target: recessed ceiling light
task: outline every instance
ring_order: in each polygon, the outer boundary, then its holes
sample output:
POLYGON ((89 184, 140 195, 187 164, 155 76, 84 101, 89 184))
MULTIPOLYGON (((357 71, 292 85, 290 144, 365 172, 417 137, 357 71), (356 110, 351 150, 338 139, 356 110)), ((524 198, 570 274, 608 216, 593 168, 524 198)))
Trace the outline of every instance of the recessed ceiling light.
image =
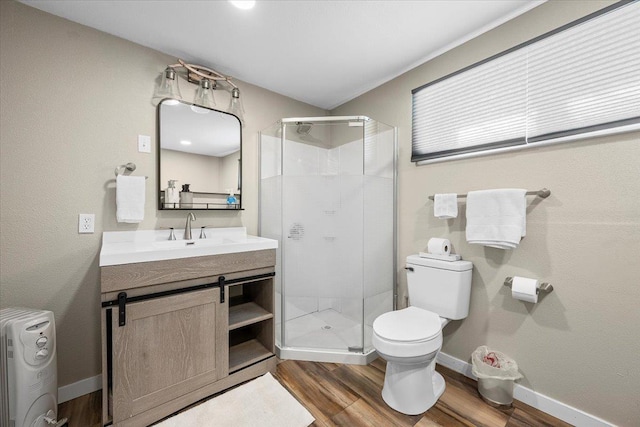
POLYGON ((190 141, 186 140, 182 140, 181 139, 180 144, 185 145, 190 145, 193 143, 190 141))
POLYGON ((251 9, 255 6, 255 0, 230 0, 229 2, 236 7, 240 9, 246 10, 251 9))

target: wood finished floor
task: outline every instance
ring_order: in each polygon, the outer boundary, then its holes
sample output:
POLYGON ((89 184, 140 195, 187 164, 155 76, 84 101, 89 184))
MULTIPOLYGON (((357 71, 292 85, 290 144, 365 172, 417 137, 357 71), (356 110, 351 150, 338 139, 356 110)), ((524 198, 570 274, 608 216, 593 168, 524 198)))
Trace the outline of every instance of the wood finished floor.
MULTIPOLYGON (((546 426, 560 427, 570 425, 518 401, 510 408, 495 408, 484 402, 478 395, 476 382, 446 368, 437 365, 437 369, 444 377, 447 384, 445 392, 433 408, 420 415, 410 416, 399 413, 388 407, 382 400, 381 393, 386 365, 383 359, 378 359, 366 366, 349 365, 286 360, 280 363, 274 375, 280 382, 317 419, 311 426, 318 427, 345 426, 351 427, 366 426, 382 427, 393 426, 403 427, 472 426, 501 427, 546 426)), ((101 390, 59 405, 59 416, 69 418, 69 427, 100 427, 101 390)), ((258 427, 261 421, 255 420, 258 427)))

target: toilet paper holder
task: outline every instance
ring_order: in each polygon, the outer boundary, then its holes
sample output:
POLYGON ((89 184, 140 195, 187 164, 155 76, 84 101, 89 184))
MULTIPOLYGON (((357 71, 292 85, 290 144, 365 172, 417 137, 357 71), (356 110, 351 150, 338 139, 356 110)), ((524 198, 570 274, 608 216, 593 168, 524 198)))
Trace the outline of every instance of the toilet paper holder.
MULTIPOLYGON (((538 288, 536 291, 537 295, 541 292, 549 293, 553 291, 553 287, 550 283, 544 282, 540 283, 539 282, 538 288)), ((504 282, 504 286, 511 288, 513 283, 513 277, 507 277, 504 282)))

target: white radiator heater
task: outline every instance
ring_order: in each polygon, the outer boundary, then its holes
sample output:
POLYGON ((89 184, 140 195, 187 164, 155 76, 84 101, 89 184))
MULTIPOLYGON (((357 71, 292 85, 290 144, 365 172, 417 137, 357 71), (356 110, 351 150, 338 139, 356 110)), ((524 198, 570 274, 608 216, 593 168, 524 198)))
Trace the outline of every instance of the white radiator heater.
POLYGON ((55 324, 53 313, 49 311, 36 310, 21 308, 7 308, 0 311, 0 427, 45 427, 64 424, 57 421, 57 377, 55 324))

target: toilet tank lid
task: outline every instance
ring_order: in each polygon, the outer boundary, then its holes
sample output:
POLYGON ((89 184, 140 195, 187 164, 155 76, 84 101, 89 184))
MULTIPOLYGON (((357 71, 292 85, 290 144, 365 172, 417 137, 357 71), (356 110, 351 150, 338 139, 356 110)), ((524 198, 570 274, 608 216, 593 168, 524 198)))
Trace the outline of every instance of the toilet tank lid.
POLYGON ((471 270, 473 266, 472 262, 468 261, 458 260, 460 261, 446 261, 434 259, 420 257, 419 255, 409 255, 406 260, 407 264, 414 265, 422 266, 446 270, 455 271, 466 271, 471 270))

